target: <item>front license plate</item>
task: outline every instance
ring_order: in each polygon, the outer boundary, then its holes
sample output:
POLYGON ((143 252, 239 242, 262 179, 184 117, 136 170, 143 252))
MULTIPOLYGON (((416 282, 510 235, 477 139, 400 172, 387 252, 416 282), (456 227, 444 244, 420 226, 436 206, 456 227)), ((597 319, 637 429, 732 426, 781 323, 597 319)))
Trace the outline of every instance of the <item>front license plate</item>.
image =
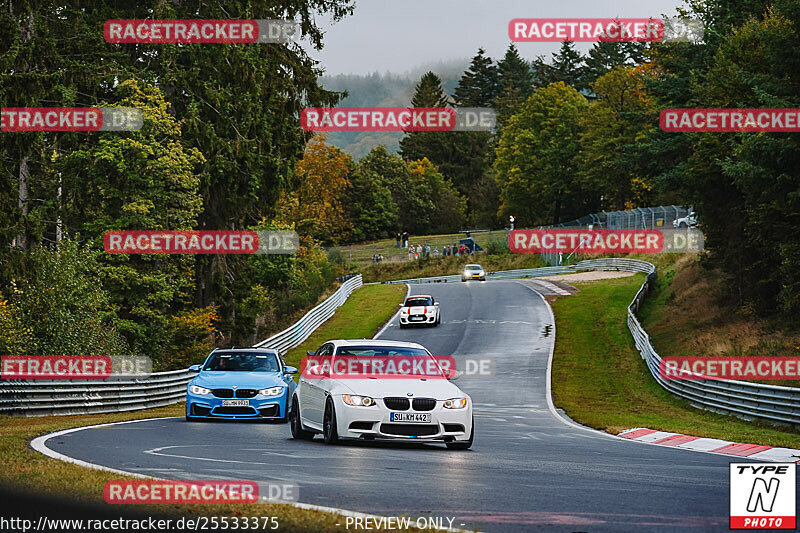
POLYGON ((477 275, 473 275, 473 278, 478 278, 481 276, 477 275))
POLYGON ((411 317, 410 320, 413 321, 420 321, 424 320, 424 317, 411 317))
POLYGON ((426 414, 418 413, 396 413, 392 412, 390 415, 390 421, 397 422, 407 422, 430 423, 431 421, 431 414, 427 413, 426 414))
POLYGON ((247 407, 250 405, 248 400, 222 400, 222 407, 247 407))

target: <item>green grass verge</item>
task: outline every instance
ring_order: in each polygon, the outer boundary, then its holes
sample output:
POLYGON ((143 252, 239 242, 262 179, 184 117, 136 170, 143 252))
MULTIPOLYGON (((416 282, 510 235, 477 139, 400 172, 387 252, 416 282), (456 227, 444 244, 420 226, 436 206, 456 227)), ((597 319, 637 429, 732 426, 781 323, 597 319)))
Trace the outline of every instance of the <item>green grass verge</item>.
POLYGON ((626 308, 643 282, 645 275, 639 274, 633 277, 574 284, 582 291, 575 295, 558 299, 552 305, 556 320, 556 342, 553 365, 552 385, 554 402, 577 422, 616 434, 625 429, 640 427, 740 442, 795 448, 800 446, 800 433, 755 422, 750 422, 693 408, 689 403, 670 394, 655 382, 635 346, 626 324, 626 308))
POLYGON ((335 339, 362 338, 371 338, 394 314, 398 309, 398 304, 403 303, 408 288, 404 285, 366 285, 354 291, 344 304, 337 310, 334 316, 321 325, 310 337, 299 346, 289 351, 285 358, 288 364, 299 368, 302 357, 309 351, 315 350, 328 340, 335 339))
MULTIPOLYGON (((382 240, 330 248, 328 252, 333 252, 342 256, 343 260, 353 263, 360 269, 372 265, 372 256, 376 253, 381 254, 386 262, 404 262, 408 260, 408 249, 396 247, 396 239, 386 239, 382 240)), ((459 240, 466 238, 464 233, 453 234, 409 236, 409 244, 416 246, 420 244, 429 244, 432 252, 437 245, 441 253, 444 246, 458 245, 459 240)), ((471 238, 480 246, 485 249, 493 245, 503 247, 507 244, 507 233, 504 229, 495 231, 471 233, 471 238)))

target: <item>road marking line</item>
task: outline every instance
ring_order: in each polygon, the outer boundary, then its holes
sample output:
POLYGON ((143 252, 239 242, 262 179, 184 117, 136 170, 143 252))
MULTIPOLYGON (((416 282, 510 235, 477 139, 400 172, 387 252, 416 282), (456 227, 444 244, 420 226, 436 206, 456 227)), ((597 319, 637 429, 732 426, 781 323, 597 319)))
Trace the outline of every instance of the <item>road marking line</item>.
MULTIPOLYGON (((161 417, 102 424, 67 429, 47 434, 37 437, 31 441, 30 446, 35 450, 49 457, 66 462, 89 468, 145 479, 168 480, 165 478, 160 478, 112 468, 72 458, 55 451, 47 447, 46 443, 49 439, 84 430, 140 422, 180 418, 183 417, 161 417)), ((302 509, 320 511, 347 517, 368 518, 375 520, 385 519, 389 517, 330 507, 291 501, 271 500, 271 503, 290 505, 302 509)), ((441 531, 448 531, 463 533, 474 531, 455 528, 449 528, 441 531)))

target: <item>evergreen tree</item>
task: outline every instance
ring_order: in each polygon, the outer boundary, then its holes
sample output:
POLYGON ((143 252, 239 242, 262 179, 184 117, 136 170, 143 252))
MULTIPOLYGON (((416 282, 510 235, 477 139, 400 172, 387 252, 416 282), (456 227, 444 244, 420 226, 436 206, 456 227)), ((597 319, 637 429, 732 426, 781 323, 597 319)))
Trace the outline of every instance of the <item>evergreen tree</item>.
POLYGON ((550 64, 545 63, 541 56, 534 61, 534 67, 537 73, 537 86, 543 87, 553 83, 562 82, 573 87, 580 92, 588 92, 588 86, 583 56, 570 41, 564 41, 558 52, 554 53, 550 64))
POLYGON ((415 93, 412 98, 412 106, 425 108, 428 107, 446 107, 449 101, 449 97, 443 87, 441 79, 433 72, 429 71, 422 76, 420 81, 415 88, 415 93))
POLYGON ((518 112, 525 101, 533 92, 535 88, 534 81, 534 75, 528 62, 521 58, 515 45, 511 43, 508 48, 503 59, 498 62, 498 72, 499 76, 498 93, 494 100, 494 104, 497 114, 498 127, 502 128, 511 116, 518 112))
POLYGON ((479 48, 477 55, 473 57, 469 68, 462 76, 454 92, 456 105, 460 107, 491 107, 494 99, 498 94, 499 72, 491 57, 486 56, 484 48, 479 48))
POLYGON ((594 44, 585 59, 585 77, 587 82, 591 83, 610 71, 615 67, 641 63, 644 58, 644 43, 628 42, 610 42, 602 41, 594 44))
MULTIPOLYGON (((420 159, 427 157, 434 161, 443 161, 452 152, 448 147, 447 134, 451 136, 452 132, 407 132, 400 142, 400 154, 408 161, 420 159)), ((430 71, 423 75, 415 90, 412 100, 413 107, 421 108, 447 107, 449 98, 442 86, 441 79, 435 74, 430 71)))
POLYGON ((526 99, 534 92, 534 77, 529 63, 520 56, 516 47, 512 42, 509 46, 502 60, 498 61, 499 85, 503 92, 510 88, 518 89, 522 98, 526 99))

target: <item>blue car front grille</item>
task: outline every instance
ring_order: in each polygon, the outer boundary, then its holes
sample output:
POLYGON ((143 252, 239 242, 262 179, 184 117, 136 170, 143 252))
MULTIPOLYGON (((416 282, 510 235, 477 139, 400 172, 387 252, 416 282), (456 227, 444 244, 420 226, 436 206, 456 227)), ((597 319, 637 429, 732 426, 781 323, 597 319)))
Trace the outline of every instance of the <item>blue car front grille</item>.
POLYGON ((255 397, 258 393, 258 389, 238 389, 234 391, 233 389, 212 389, 212 393, 215 397, 220 398, 243 398, 247 399, 255 397))

